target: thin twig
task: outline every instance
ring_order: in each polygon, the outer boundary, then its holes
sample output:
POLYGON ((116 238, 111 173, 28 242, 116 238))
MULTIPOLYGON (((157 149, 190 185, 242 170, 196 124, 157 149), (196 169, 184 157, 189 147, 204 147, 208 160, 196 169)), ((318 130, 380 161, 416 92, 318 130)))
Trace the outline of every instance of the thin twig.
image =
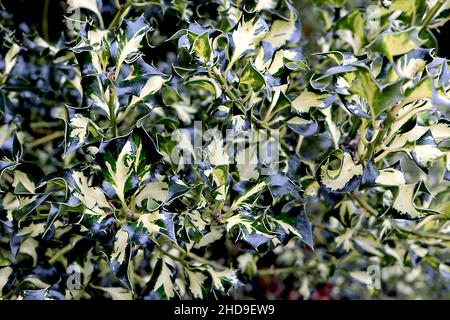
POLYGON ((434 6, 424 19, 421 25, 421 27, 422 29, 427 28, 429 23, 434 17, 439 10, 444 4, 444 2, 443 0, 439 0, 434 6))
POLYGON ((115 102, 115 93, 113 88, 111 88, 108 104, 109 110, 110 126, 112 131, 112 135, 113 137, 117 137, 117 127, 116 114, 114 102, 115 102))
POLYGON ((351 195, 366 212, 375 217, 378 217, 378 212, 374 209, 361 197, 356 193, 352 193, 351 195))
POLYGON ((449 21, 450 21, 450 16, 432 25, 430 25, 429 24, 428 29, 435 29, 440 27, 444 25, 449 21))
POLYGON ((108 27, 109 31, 110 30, 117 26, 119 23, 121 19, 123 14, 132 6, 133 2, 133 0, 128 0, 119 10, 116 14, 108 27))
POLYGON ((54 264, 59 258, 72 249, 73 249, 74 244, 70 243, 61 249, 54 255, 52 257, 49 261, 49 264, 54 264))
POLYGON ((288 273, 292 273, 301 271, 304 272, 306 271, 306 268, 299 266, 291 266, 293 267, 277 268, 271 268, 258 270, 257 275, 262 276, 274 275, 278 275, 288 273))
POLYGON ((49 34, 48 29, 49 31, 48 24, 48 14, 49 4, 49 0, 45 0, 44 5, 42 19, 42 25, 43 33, 45 40, 49 41, 49 34))
POLYGON ((400 227, 396 226, 395 228, 403 232, 415 235, 420 237, 427 238, 431 238, 443 240, 448 241, 450 241, 450 235, 445 234, 441 234, 429 232, 422 231, 409 229, 408 228, 400 227))
POLYGON ((58 131, 53 133, 38 139, 30 143, 29 146, 30 148, 34 148, 42 144, 52 141, 56 139, 64 136, 64 132, 62 131, 58 131))

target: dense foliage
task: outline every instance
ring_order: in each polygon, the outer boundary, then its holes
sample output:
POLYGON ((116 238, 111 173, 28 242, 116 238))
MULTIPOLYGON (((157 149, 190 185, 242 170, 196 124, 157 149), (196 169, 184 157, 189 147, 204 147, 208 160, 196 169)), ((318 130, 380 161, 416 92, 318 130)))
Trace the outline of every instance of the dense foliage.
POLYGON ((8 299, 85 299, 96 298, 133 299, 200 298, 361 298, 394 296, 401 298, 450 298, 450 163, 449 142, 450 72, 448 60, 438 55, 436 34, 450 17, 450 1, 438 0, 391 0, 359 8, 342 0, 317 0, 307 9, 318 19, 314 38, 303 37, 300 16, 302 8, 286 0, 244 1, 215 0, 209 1, 67 0, 67 27, 58 41, 52 41, 23 23, 17 25, 7 7, 1 11, 0 94, 0 297, 8 299), (371 279, 371 267, 379 278, 371 279))

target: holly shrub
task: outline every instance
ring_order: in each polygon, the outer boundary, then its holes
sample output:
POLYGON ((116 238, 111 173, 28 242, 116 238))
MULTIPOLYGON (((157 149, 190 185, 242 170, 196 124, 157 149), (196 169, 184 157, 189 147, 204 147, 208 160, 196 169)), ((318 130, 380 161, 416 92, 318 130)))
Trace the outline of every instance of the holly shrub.
POLYGON ((58 39, 49 39, 49 21, 44 21, 42 32, 15 17, 6 4, 1 13, 0 94, 0 297, 7 299, 171 299, 250 298, 254 299, 387 298, 450 298, 450 132, 448 112, 450 105, 450 72, 448 59, 439 56, 437 35, 450 18, 450 1, 436 0, 363 1, 361 7, 344 0, 318 0, 296 4, 286 0, 195 0, 125 1, 67 0, 65 26, 58 39), (301 27, 302 14, 308 25, 301 27))

